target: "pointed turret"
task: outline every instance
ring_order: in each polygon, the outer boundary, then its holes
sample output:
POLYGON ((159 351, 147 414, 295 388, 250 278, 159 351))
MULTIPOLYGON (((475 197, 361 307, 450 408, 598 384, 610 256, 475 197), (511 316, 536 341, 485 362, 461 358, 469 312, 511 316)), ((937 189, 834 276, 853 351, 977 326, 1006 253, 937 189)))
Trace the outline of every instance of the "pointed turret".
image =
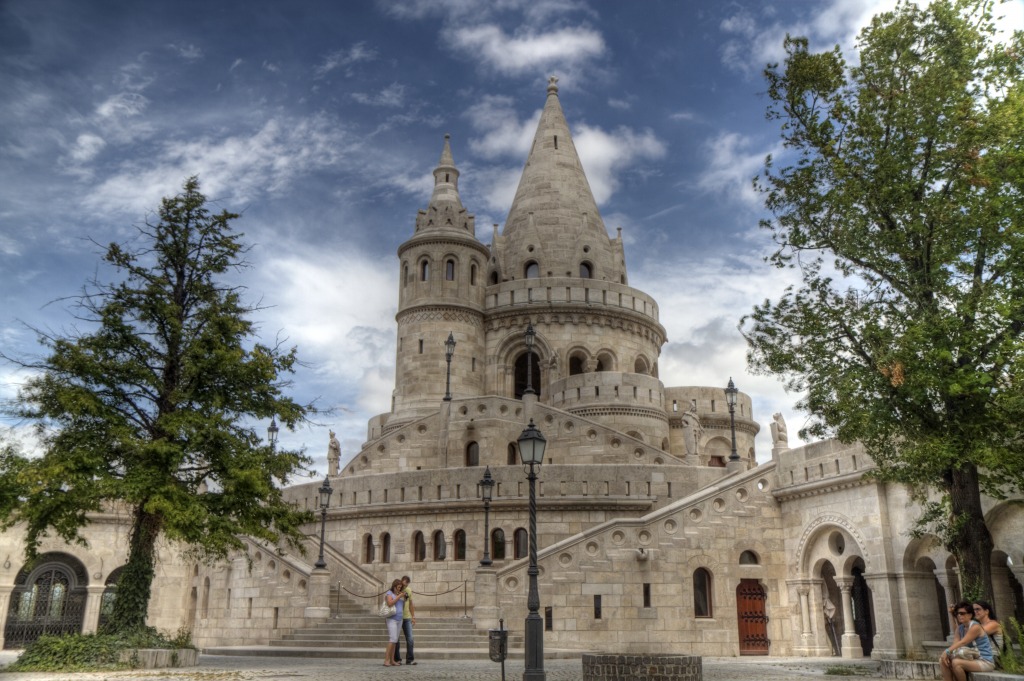
POLYGON ((399 293, 396 380, 392 412, 403 418, 433 412, 444 397, 446 383, 450 382, 451 394, 460 397, 481 394, 484 373, 475 370, 476 362, 484 357, 484 340, 481 333, 485 288, 485 274, 490 252, 475 236, 474 217, 463 207, 458 191, 459 172, 453 160, 449 135, 445 135, 441 157, 434 171, 434 187, 427 209, 418 211, 414 234, 398 248, 401 269, 399 293), (452 363, 449 377, 445 357, 445 340, 451 335, 457 341, 458 359, 452 363))
POLYGON ((440 159, 433 173, 434 179, 434 187, 427 209, 418 213, 416 225, 416 232, 423 230, 454 230, 460 233, 474 234, 473 217, 467 214, 458 192, 458 179, 460 174, 455 165, 450 146, 450 135, 446 133, 440 159))
POLYGON ((547 98, 503 233, 505 243, 503 279, 519 279, 527 276, 584 277, 625 283, 625 266, 619 251, 608 235, 574 145, 571 134, 559 101, 557 79, 552 76, 547 87, 547 98))

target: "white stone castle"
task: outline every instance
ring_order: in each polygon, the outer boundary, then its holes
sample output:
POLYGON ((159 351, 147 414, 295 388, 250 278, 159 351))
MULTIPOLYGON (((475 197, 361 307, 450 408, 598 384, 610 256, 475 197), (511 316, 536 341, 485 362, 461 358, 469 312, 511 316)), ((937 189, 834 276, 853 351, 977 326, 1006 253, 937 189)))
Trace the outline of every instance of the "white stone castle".
MULTIPOLYGON (((300 507, 318 512, 303 556, 248 541, 248 555, 214 566, 190 564, 175 545, 163 546, 149 622, 165 631, 187 626, 202 647, 267 643, 319 623, 345 618, 339 603, 352 600, 368 613, 380 604, 376 595, 397 576, 411 575, 420 618, 468 618, 479 631, 504 625, 520 635, 527 610, 528 485, 515 442, 531 419, 548 441, 537 489, 538 566, 546 648, 711 655, 788 655, 892 658, 923 653, 922 642, 944 639, 950 629, 944 606, 960 594, 955 561, 934 537, 912 538, 909 533, 919 512, 905 489, 864 477, 874 465, 861 448, 830 441, 789 449, 784 420, 773 417, 771 460, 758 466, 753 443, 760 428, 747 395, 738 394, 732 411, 723 387, 665 387, 658 377, 658 358, 666 337, 656 300, 629 285, 621 235, 610 239, 581 166, 553 79, 505 228, 484 245, 458 192, 459 174, 446 136, 429 204, 416 215, 412 236, 399 247, 396 379, 391 411, 370 419, 366 443, 343 469, 333 433, 328 452, 332 498, 326 513, 325 568, 315 569, 320 529, 319 482, 290 487, 285 494, 300 507), (487 517, 479 489, 486 470, 495 483, 487 517)), ((89 527, 90 549, 53 542, 39 564, 24 567, 18 528, 0 537, 0 609, 6 613, 5 646, 16 647, 45 627, 45 618, 56 613, 65 629, 92 631, 106 614, 127 543, 125 519, 110 515, 89 527)), ((993 562, 997 614, 1024 615, 1024 504, 1016 499, 984 502, 995 543, 993 562)))

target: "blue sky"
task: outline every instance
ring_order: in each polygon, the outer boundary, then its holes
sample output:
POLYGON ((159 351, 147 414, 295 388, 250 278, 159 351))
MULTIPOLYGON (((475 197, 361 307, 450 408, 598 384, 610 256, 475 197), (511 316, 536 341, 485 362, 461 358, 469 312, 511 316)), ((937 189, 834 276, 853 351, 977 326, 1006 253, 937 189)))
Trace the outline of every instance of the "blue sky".
MULTIPOLYGON (((503 225, 540 111, 548 75, 558 76, 561 101, 607 228, 623 228, 630 283, 658 299, 669 340, 659 363, 665 385, 724 385, 730 376, 754 401, 760 461, 770 456, 770 415, 782 411, 793 435, 805 421, 776 379, 748 374, 737 323, 754 305, 794 281, 762 262, 772 244, 757 224, 764 211, 750 184, 767 153, 779 153, 777 124, 765 120, 764 65, 780 58, 784 34, 807 35, 816 50, 839 44, 850 59, 855 36, 875 12, 892 7, 893 0, 459 0, 331 1, 211 0, 4 0, 0 8, 0 348, 24 357, 40 353, 30 326, 58 331, 74 322, 64 297, 75 295, 92 275, 113 276, 99 265, 100 244, 128 240, 142 221, 192 174, 218 206, 244 214, 236 226, 254 247, 243 280, 251 300, 268 306, 257 315, 264 341, 286 338, 309 364, 297 374, 293 395, 336 410, 309 427, 280 436, 287 445, 305 446, 323 472, 329 427, 338 432, 345 459, 359 450, 369 416, 388 410, 394 375, 397 246, 412 234, 416 210, 426 207, 445 132, 451 134, 463 202, 476 217, 479 239, 489 244, 492 224, 503 225)), ((25 374, 0 364, 0 397, 13 397, 25 374)), ((1013 0, 1000 8, 1006 28, 1024 28, 1024 2, 1013 0)))

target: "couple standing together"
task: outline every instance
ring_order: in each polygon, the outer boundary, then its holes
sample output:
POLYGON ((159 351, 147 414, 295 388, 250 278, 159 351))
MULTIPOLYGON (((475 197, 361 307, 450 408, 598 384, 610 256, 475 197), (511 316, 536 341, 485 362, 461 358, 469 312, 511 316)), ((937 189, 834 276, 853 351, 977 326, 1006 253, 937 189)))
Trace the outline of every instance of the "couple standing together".
POLYGON ((415 665, 413 627, 415 623, 415 613, 410 586, 411 581, 408 576, 404 576, 400 579, 395 579, 385 595, 385 601, 390 606, 395 606, 396 614, 386 619, 388 629, 389 641, 386 652, 384 666, 398 666, 402 664, 400 653, 399 632, 403 632, 406 642, 407 649, 405 665, 415 665))

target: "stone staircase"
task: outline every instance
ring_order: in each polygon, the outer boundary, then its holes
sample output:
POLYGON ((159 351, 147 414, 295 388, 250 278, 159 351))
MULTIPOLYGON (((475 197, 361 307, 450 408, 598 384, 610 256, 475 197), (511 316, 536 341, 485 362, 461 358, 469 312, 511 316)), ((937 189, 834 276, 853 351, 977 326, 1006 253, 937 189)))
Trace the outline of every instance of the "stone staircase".
MULTIPOLYGON (((210 654, 316 657, 369 658, 382 656, 387 646, 387 630, 383 619, 370 613, 346 595, 338 593, 336 587, 331 588, 331 618, 314 626, 296 630, 269 641, 269 646, 219 647, 203 650, 210 654)), ((471 619, 462 617, 444 618, 417 617, 414 633, 416 659, 488 659, 489 651, 488 631, 475 629, 471 619)), ((508 658, 522 657, 523 637, 521 632, 509 633, 508 658)), ((405 658, 404 639, 401 653, 405 658)))

